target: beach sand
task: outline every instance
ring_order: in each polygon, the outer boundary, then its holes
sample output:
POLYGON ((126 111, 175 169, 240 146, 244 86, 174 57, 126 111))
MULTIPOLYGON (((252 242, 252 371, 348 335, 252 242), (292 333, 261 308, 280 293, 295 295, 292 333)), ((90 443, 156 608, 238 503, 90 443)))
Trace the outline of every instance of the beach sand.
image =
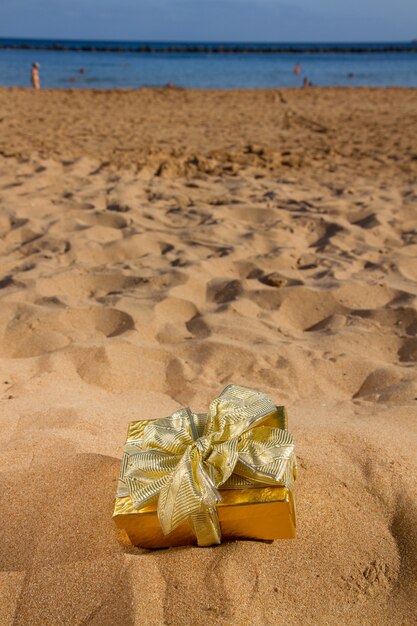
POLYGON ((416 543, 417 287, 417 95, 412 89, 332 89, 208 92, 169 89, 114 92, 0 90, 0 445, 0 625, 145 625, 415 624, 416 543), (262 390, 279 404, 286 404, 299 458, 297 539, 272 544, 239 540, 214 548, 186 547, 150 553, 131 547, 110 518, 126 430, 130 420, 165 416, 184 404, 202 412, 230 381, 262 390))

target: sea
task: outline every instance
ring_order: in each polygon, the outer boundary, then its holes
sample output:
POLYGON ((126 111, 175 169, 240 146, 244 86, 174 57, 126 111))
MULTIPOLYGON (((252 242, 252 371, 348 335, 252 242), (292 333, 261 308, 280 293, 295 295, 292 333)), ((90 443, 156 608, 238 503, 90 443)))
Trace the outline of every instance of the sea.
POLYGON ((296 87, 302 85, 305 77, 316 86, 386 86, 417 87, 417 41, 408 42, 302 43, 148 42, 45 40, 0 38, 0 87, 30 87, 30 71, 32 62, 39 62, 42 88, 81 88, 99 89, 159 87, 171 84, 176 86, 203 89, 262 88, 296 87), (300 74, 293 73, 295 65, 300 63, 300 74))

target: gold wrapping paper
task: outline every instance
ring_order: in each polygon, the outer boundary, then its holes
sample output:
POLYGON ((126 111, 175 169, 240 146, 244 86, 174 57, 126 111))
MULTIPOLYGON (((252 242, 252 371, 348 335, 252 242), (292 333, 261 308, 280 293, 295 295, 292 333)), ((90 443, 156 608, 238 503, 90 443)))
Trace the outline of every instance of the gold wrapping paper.
MULTIPOLYGON (((138 474, 135 464, 135 456, 144 457, 143 446, 147 438, 152 437, 151 453, 155 453, 154 447, 158 444, 158 432, 164 433, 164 427, 168 422, 164 419, 132 422, 129 427, 113 516, 118 527, 125 530, 132 543, 145 548, 158 548, 196 543, 196 534, 198 538, 198 545, 212 545, 223 540, 238 538, 269 540, 294 537, 296 524, 293 485, 296 467, 294 455, 289 456, 288 445, 282 448, 291 463, 285 463, 286 471, 281 470, 280 483, 267 477, 267 485, 264 476, 256 483, 257 474, 254 469, 250 470, 255 478, 255 482, 250 480, 250 471, 245 477, 233 474, 220 486, 214 506, 179 519, 174 527, 165 528, 165 535, 161 521, 161 511, 158 518, 158 498, 141 478, 139 493, 133 480, 138 474), (145 490, 148 499, 137 502, 145 490)), ((229 429, 228 421, 234 421, 230 408, 245 397, 244 412, 238 409, 236 422, 240 422, 253 412, 252 422, 262 423, 262 430, 257 431, 258 440, 260 432, 272 433, 281 444, 292 440, 287 432, 287 416, 285 408, 273 406, 267 397, 262 394, 230 385, 210 406, 211 414, 220 413, 227 401, 228 414, 225 423, 229 429)), ((192 419, 200 432, 208 428, 206 414, 194 415, 187 409, 182 409, 167 419, 180 418, 179 424, 192 419)), ((194 435, 197 446, 205 445, 206 438, 198 439, 201 432, 194 435)), ((148 481, 153 489, 156 483, 148 481)))

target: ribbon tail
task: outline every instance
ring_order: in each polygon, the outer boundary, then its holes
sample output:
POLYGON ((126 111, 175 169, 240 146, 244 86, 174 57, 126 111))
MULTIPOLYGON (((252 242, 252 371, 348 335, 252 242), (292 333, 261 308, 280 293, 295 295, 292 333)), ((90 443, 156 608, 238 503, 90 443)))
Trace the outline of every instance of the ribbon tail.
POLYGON ((187 520, 196 535, 198 544, 204 546, 220 543, 221 539, 220 527, 217 517, 215 505, 220 499, 220 495, 203 468, 200 456, 196 451, 187 450, 169 480, 161 489, 158 502, 158 515, 162 530, 167 535, 183 522, 187 520))
POLYGON ((221 530, 217 512, 215 507, 211 507, 209 508, 205 508, 198 512, 191 515, 188 520, 193 531, 197 538, 198 547, 206 547, 219 544, 221 543, 221 530))
POLYGON ((189 517, 188 520, 193 531, 196 536, 198 546, 202 547, 206 547, 220 544, 222 537, 220 525, 215 504, 221 500, 221 496, 210 477, 206 472, 203 464, 199 461, 196 467, 196 474, 198 482, 200 486, 203 498, 200 510, 189 517))

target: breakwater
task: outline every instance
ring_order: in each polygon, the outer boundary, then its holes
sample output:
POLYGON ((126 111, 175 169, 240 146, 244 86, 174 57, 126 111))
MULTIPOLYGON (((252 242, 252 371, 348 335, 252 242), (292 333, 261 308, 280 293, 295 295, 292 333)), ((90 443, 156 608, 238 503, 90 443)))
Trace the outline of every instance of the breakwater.
POLYGON ((326 54, 413 53, 417 53, 417 42, 373 44, 372 43, 360 44, 262 44, 204 43, 171 43, 109 42, 62 41, 48 40, 22 40, 0 39, 0 49, 21 50, 38 50, 86 52, 157 54, 326 54))

